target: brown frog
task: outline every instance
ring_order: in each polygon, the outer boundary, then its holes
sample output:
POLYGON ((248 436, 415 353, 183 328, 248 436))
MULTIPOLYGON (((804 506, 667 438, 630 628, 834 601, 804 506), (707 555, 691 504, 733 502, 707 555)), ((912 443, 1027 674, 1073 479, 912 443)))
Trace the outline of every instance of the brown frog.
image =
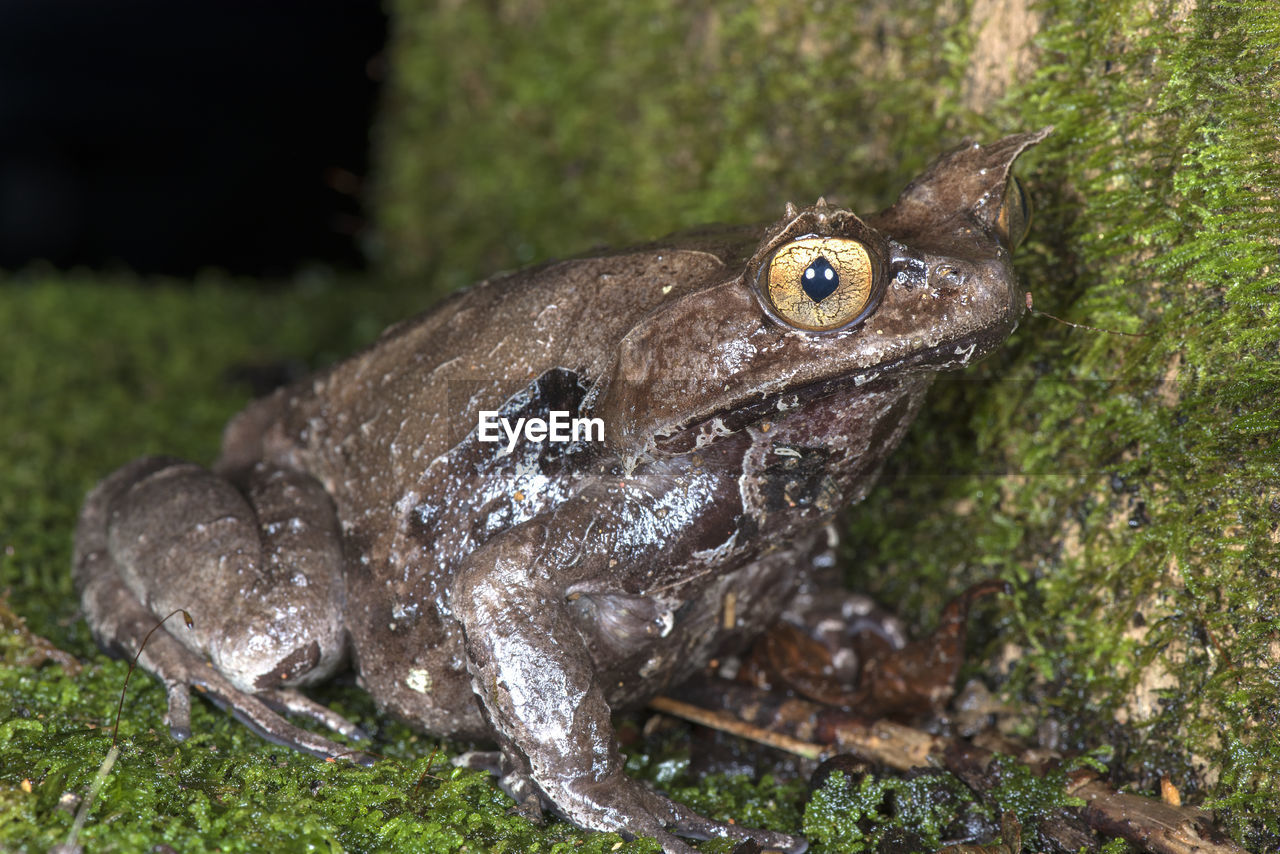
POLYGON ((964 368, 1010 335, 1024 309, 1009 255, 1027 228, 1027 202, 1009 169, 1048 130, 963 146, 939 158, 886 211, 864 218, 821 201, 765 228, 707 230, 632 251, 556 263, 490 279, 389 330, 363 354, 251 404, 226 429, 221 457, 211 470, 172 458, 136 459, 103 481, 87 497, 75 536, 75 578, 94 637, 114 654, 133 655, 161 616, 186 608, 195 624, 156 631, 140 660, 167 685, 171 731, 189 734, 189 691, 194 686, 272 741, 322 756, 351 755, 341 745, 288 723, 282 710, 310 717, 338 732, 359 737, 356 727, 297 691, 349 664, 381 709, 437 736, 496 741, 503 786, 532 814, 545 806, 585 828, 656 837, 668 853, 693 850, 677 836, 749 838, 766 847, 803 851, 803 839, 708 820, 626 776, 609 716, 679 684, 717 655, 733 653, 780 617, 801 624, 845 601, 845 614, 861 613, 862 601, 819 584, 831 564, 828 525, 838 508, 863 498, 917 411, 936 371, 964 368))

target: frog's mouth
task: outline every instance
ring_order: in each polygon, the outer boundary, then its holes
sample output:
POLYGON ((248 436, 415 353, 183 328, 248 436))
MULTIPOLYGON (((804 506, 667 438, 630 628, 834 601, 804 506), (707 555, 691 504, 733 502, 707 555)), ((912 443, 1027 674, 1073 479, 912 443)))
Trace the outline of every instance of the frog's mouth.
POLYGON ((970 337, 970 346, 959 349, 953 340, 857 371, 824 378, 704 413, 698 413, 681 422, 655 442, 655 449, 667 453, 685 453, 706 445, 720 437, 737 433, 750 426, 780 421, 796 411, 824 400, 854 394, 879 394, 899 389, 904 393, 911 388, 923 391, 941 371, 961 369, 994 350, 1015 328, 1021 312, 1011 312, 1007 330, 998 327, 991 330, 989 336, 970 337))
POLYGON ((737 433, 750 426, 776 422, 795 412, 827 399, 841 397, 855 390, 869 394, 887 392, 893 387, 914 386, 928 386, 936 372, 928 369, 911 370, 909 364, 915 357, 909 358, 863 371, 819 380, 771 394, 742 405, 719 409, 709 414, 695 416, 679 425, 667 437, 660 437, 655 443, 655 449, 665 453, 686 453, 707 445, 721 437, 737 433))

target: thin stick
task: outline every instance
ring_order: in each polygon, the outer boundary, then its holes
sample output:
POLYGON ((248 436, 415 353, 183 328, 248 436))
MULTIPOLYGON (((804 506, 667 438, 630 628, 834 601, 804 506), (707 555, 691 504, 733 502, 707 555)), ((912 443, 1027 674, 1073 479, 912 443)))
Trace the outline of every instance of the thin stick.
POLYGON ((1072 322, 1034 308, 1032 294, 1026 291, 1025 300, 1027 310, 1033 314, 1054 320, 1067 326, 1115 335, 1120 335, 1132 337, 1145 337, 1147 333, 1137 333, 1106 329, 1072 322))
POLYGON ((63 851, 72 852, 79 850, 77 842, 85 824, 90 810, 95 802, 119 754, 119 748, 113 743, 95 775, 89 790, 80 806, 66 841, 63 846, 63 851))
POLYGON ((749 724, 727 713, 701 707, 663 696, 651 699, 649 706, 657 711, 768 746, 810 759, 819 760, 829 752, 828 748, 749 724))
POLYGON ((188 629, 193 628, 193 621, 188 612, 180 608, 173 611, 153 626, 144 637, 138 651, 131 662, 120 695, 115 721, 113 727, 112 750, 116 749, 118 741, 118 732, 123 705, 129 681, 136 668, 141 655, 152 635, 170 618, 178 613, 182 613, 188 629))

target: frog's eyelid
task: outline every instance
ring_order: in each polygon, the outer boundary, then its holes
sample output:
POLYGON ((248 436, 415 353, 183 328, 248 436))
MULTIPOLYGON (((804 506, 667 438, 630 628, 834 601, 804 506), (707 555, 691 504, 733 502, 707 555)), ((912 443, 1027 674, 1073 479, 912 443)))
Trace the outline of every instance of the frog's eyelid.
POLYGON ((788 327, 818 334, 838 333, 859 323, 876 308, 885 279, 884 266, 871 246, 856 238, 808 235, 785 242, 776 247, 757 273, 755 289, 767 314, 788 327), (830 269, 824 279, 838 281, 837 287, 828 289, 806 275, 820 264, 830 269))

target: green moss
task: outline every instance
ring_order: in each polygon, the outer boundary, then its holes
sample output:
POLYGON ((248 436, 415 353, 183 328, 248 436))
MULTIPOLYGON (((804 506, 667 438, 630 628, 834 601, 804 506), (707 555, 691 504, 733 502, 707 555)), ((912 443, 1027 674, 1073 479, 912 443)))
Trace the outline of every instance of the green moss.
POLYGON ((804 811, 804 834, 815 846, 815 853, 896 850, 935 851, 955 837, 967 833, 975 819, 994 827, 1005 814, 1012 814, 1023 829, 1022 835, 1030 850, 1038 850, 1036 828, 1042 820, 1054 817, 1066 808, 1082 806, 1082 800, 1065 796, 1067 773, 1065 768, 1040 776, 1008 757, 999 757, 988 770, 996 785, 979 796, 953 775, 939 770, 900 777, 868 776, 853 784, 840 771, 833 774, 813 793, 804 811))
MULTIPOLYGON (((181 851, 507 851, 552 850, 653 852, 655 847, 641 843, 619 846, 616 835, 590 837, 561 823, 543 831, 506 812, 510 804, 485 774, 452 769, 429 744, 417 744, 417 758, 384 761, 370 769, 315 760, 286 749, 270 747, 220 713, 197 703, 193 739, 181 745, 172 741, 160 721, 163 693, 146 679, 137 692, 142 702, 127 702, 121 736, 122 750, 80 839, 88 850, 145 850, 161 842, 181 851)), ((67 838, 77 803, 58 808, 65 792, 83 792, 110 744, 110 730, 86 728, 86 723, 112 717, 126 666, 113 662, 96 667, 76 681, 48 669, 38 674, 23 669, 0 671, 1 710, 9 720, 0 730, 0 834, 8 850, 42 851, 67 838), (81 715, 67 716, 67 708, 79 709, 81 715)))
POLYGON ((717 774, 705 776, 682 785, 667 785, 663 787, 676 799, 704 815, 722 821, 792 833, 796 833, 801 824, 802 808, 808 785, 804 780, 779 781, 766 774, 758 783, 743 775, 730 776, 717 774))
POLYGON ((967 26, 953 5, 927 0, 885 5, 796 4, 774 0, 705 5, 658 0, 647 2, 553 3, 507 0, 492 4, 394 3, 394 72, 381 134, 380 255, 392 271, 431 274, 445 288, 467 284, 479 274, 602 245, 625 245, 707 222, 747 222, 774 218, 789 197, 803 202, 831 192, 861 208, 883 205, 955 129, 967 26))
POLYGON ((936 850, 942 846, 943 830, 958 817, 960 805, 970 800, 962 783, 949 775, 925 775, 908 779, 867 776, 854 785, 839 771, 827 778, 822 787, 815 791, 805 810, 804 833, 818 851, 845 852, 877 851, 892 843, 895 850, 936 850))

